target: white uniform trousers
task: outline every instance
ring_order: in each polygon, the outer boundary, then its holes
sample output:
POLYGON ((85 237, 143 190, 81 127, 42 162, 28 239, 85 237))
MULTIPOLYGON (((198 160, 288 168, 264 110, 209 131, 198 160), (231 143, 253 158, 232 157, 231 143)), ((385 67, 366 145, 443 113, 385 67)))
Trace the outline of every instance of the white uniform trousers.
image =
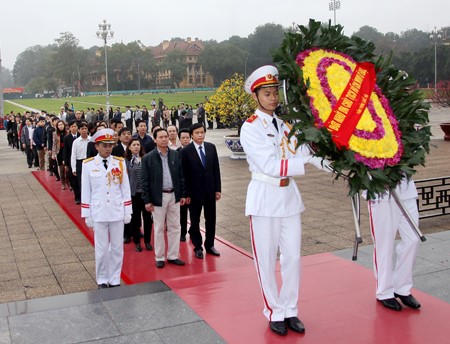
POLYGON ((123 248, 123 243, 124 223, 122 219, 121 221, 107 222, 94 222, 94 236, 95 250, 96 272, 96 278, 97 284, 102 284, 119 285, 124 253, 123 248))
MULTIPOLYGON (((406 296, 410 294, 413 283, 412 279, 413 269, 420 241, 417 235, 401 212, 393 198, 387 201, 368 201, 371 231, 374 244, 374 272, 377 283, 376 292, 377 299, 381 300, 393 298, 395 293, 406 296), (397 229, 401 237, 401 241, 396 247, 396 259, 395 270, 393 266, 395 240, 397 229)), ((418 224, 418 211, 415 197, 414 198, 402 201, 404 205, 416 223, 418 224)))
POLYGON ((301 228, 300 213, 289 217, 272 217, 250 216, 250 227, 254 260, 264 302, 264 314, 269 321, 282 321, 286 318, 290 317, 294 317, 298 315, 298 298, 300 278, 301 234, 301 228), (279 294, 276 279, 276 266, 278 246, 280 250, 280 260, 282 283, 279 294))
POLYGON ((180 219, 180 204, 175 202, 175 193, 163 193, 162 205, 161 207, 155 206, 153 211, 154 233, 154 248, 156 261, 164 261, 166 248, 165 239, 165 221, 167 225, 167 236, 168 242, 167 259, 172 260, 177 259, 179 255, 180 237, 181 230, 180 219))

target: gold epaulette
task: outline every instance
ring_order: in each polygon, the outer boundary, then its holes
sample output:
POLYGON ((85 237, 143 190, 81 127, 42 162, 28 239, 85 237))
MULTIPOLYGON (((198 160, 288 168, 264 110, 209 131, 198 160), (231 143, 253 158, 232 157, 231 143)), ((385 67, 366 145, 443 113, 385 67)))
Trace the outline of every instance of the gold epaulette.
POLYGON ((94 157, 89 157, 91 158, 84 159, 83 162, 84 163, 86 163, 94 159, 94 157))
POLYGON ((112 156, 113 158, 120 161, 124 161, 124 158, 122 157, 116 156, 112 156))
POLYGON ((287 121, 283 121, 283 124, 287 126, 290 131, 292 129, 292 125, 288 122, 287 121))
POLYGON ((246 120, 246 122, 252 123, 256 118, 258 118, 257 114, 255 114, 253 115, 246 120))

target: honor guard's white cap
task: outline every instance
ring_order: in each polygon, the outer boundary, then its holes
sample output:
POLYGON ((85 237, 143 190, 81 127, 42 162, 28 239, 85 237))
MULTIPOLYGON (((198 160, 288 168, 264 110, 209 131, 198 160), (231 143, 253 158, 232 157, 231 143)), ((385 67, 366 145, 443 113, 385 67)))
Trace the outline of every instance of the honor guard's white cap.
POLYGON ((105 143, 116 143, 116 141, 114 139, 114 130, 110 129, 101 129, 94 134, 92 138, 92 141, 96 143, 102 142, 105 143))
POLYGON ((265 65, 255 70, 247 79, 245 83, 245 87, 244 88, 247 93, 252 94, 257 88, 262 87, 274 87, 279 86, 279 80, 278 82, 279 74, 277 68, 271 65, 265 65))

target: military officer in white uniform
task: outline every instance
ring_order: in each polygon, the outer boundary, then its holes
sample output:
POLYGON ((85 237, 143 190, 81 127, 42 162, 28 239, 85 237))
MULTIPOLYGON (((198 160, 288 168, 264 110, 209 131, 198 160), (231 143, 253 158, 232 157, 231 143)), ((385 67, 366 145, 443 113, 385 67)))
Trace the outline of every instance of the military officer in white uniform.
POLYGON ((123 259, 123 241, 124 223, 130 223, 132 211, 130 187, 125 163, 122 157, 111 156, 111 152, 114 145, 114 131, 110 129, 101 129, 92 138, 99 154, 83 161, 81 206, 82 214, 88 227, 93 227, 94 231, 96 270, 96 279, 99 289, 119 286, 123 259))
POLYGON ((289 139, 290 126, 277 117, 274 112, 279 103, 278 86, 278 70, 273 66, 263 66, 252 73, 246 81, 245 91, 253 96, 258 105, 255 114, 246 121, 241 129, 240 140, 246 154, 252 178, 248 187, 245 214, 250 217, 250 226, 254 258, 256 268, 264 302, 264 313, 268 320, 270 329, 278 335, 287 335, 287 328, 300 334, 305 332, 304 324, 298 319, 297 307, 300 275, 300 261, 301 229, 300 213, 305 209, 296 183, 291 177, 305 174, 304 163, 311 163, 318 168, 326 170, 327 161, 311 156, 307 147, 303 145, 296 149, 296 138, 289 139), (282 255, 280 256, 282 284, 279 294, 275 274, 278 247, 282 255))
MULTIPOLYGON (((376 199, 368 200, 371 232, 374 243, 374 270, 376 281, 376 298, 386 308, 398 311, 403 310, 396 298, 400 299, 404 305, 414 309, 420 308, 420 304, 411 293, 413 269, 417 254, 420 241, 419 237, 411 227, 393 198, 387 190, 385 194, 378 195, 376 199), (400 233, 401 241, 395 246, 396 231, 400 233), (393 256, 395 248, 396 254, 396 263, 394 268, 393 256)), ((406 209, 417 225, 419 218, 416 200, 418 196, 414 181, 403 178, 395 190, 406 209)), ((363 196, 366 196, 364 191, 363 196)))

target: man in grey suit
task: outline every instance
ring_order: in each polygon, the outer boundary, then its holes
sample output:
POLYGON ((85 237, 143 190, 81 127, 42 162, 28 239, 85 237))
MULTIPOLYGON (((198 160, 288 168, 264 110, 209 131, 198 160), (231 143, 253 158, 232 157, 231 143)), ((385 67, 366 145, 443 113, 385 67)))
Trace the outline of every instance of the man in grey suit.
POLYGON ((33 163, 34 157, 34 155, 32 147, 32 140, 33 130, 34 130, 31 124, 31 120, 27 118, 25 121, 25 125, 22 129, 21 137, 20 141, 22 145, 22 147, 25 151, 27 159, 28 168, 31 168, 33 163))

